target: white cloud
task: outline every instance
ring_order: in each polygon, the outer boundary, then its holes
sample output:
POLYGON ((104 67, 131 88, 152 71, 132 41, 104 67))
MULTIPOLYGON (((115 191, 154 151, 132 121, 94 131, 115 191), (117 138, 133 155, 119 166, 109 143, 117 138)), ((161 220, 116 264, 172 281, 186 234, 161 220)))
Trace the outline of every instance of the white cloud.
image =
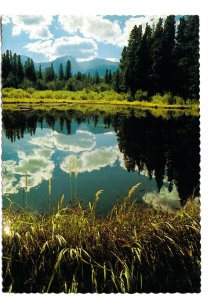
POLYGON ((53 37, 48 27, 52 24, 53 18, 52 16, 42 16, 38 15, 38 16, 25 15, 21 15, 19 16, 12 16, 12 21, 13 25, 12 34, 13 36, 19 35, 23 32, 27 34, 28 34, 30 39, 39 39, 44 40, 49 39, 53 37))
POLYGON ((58 57, 66 55, 71 55, 81 60, 89 60, 97 57, 97 53, 98 47, 95 41, 89 38, 84 38, 77 36, 73 36, 69 37, 65 36, 64 37, 58 38, 54 40, 41 41, 37 41, 33 43, 30 43, 24 46, 27 50, 31 52, 40 53, 50 60, 56 59, 58 57))
POLYGON ((142 28, 143 32, 144 32, 146 25, 147 22, 152 28, 152 26, 157 24, 159 20, 159 18, 161 18, 165 19, 166 17, 166 15, 159 15, 161 16, 152 15, 150 16, 136 17, 132 17, 128 19, 125 23, 125 24, 122 35, 119 37, 118 41, 117 41, 120 47, 126 46, 128 43, 128 41, 131 31, 135 25, 140 26, 138 25, 142 25, 142 28))
POLYGON ((2 16, 2 24, 9 24, 10 22, 10 18, 6 16, 2 16))
POLYGON ((65 31, 71 34, 75 34, 75 33, 79 32, 85 37, 87 37, 95 39, 96 41, 109 43, 114 44, 116 44, 117 39, 119 38, 122 33, 119 23, 117 21, 113 22, 109 20, 103 18, 103 16, 59 16, 59 22, 62 26, 65 31))
POLYGON ((114 62, 119 62, 119 59, 114 57, 110 57, 108 58, 104 58, 107 60, 114 62))
POLYGON ((64 172, 69 173, 70 167, 70 163, 71 165, 74 160, 76 160, 77 168, 79 173, 90 172, 94 171, 95 170, 99 170, 107 166, 113 166, 117 159, 117 151, 115 147, 110 147, 106 148, 102 148, 96 149, 90 152, 84 152, 79 158, 74 155, 67 156, 62 162, 60 165, 60 167, 64 172))
POLYGON ((62 26, 65 31, 71 34, 75 34, 79 32, 85 37, 92 38, 99 42, 103 42, 108 43, 122 47, 127 45, 130 33, 135 24, 136 26, 142 25, 143 31, 147 23, 152 26, 157 24, 160 17, 164 19, 167 17, 165 15, 157 16, 152 15, 152 16, 131 17, 125 22, 123 30, 121 28, 118 21, 111 21, 102 17, 104 16, 59 16, 59 22, 62 26))

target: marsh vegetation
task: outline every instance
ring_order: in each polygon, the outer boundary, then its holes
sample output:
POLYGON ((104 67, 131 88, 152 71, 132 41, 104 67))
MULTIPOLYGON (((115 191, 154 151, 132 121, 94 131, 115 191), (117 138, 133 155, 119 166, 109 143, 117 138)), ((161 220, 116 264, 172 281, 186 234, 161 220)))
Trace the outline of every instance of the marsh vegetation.
POLYGON ((26 210, 21 210, 15 213, 11 208, 3 209, 3 292, 21 292, 32 293, 37 292, 94 293, 176 292, 200 292, 200 217, 199 204, 197 200, 190 199, 183 208, 177 211, 164 211, 160 208, 156 209, 151 207, 143 208, 137 205, 137 198, 134 194, 140 183, 131 188, 121 204, 115 206, 106 217, 97 217, 95 213, 95 207, 103 190, 97 192, 94 201, 89 203, 85 209, 79 204, 74 207, 64 205, 64 196, 59 200, 57 205, 50 214, 41 214, 26 210))

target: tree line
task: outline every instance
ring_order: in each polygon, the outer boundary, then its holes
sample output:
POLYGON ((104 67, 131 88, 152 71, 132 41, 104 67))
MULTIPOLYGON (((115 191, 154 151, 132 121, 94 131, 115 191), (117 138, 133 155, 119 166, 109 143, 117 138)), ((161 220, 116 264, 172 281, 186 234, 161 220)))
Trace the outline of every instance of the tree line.
POLYGON ((3 87, 10 87, 26 89, 32 87, 39 90, 68 90, 73 91, 87 89, 93 89, 97 86, 101 90, 108 90, 112 89, 119 93, 130 93, 132 100, 136 95, 140 95, 140 99, 149 99, 149 97, 158 93, 162 94, 169 93, 183 97, 185 99, 199 100, 199 16, 184 16, 179 19, 177 26, 175 16, 171 15, 164 20, 160 18, 157 24, 152 26, 147 23, 144 32, 141 25, 133 28, 130 34, 127 46, 123 48, 120 61, 120 66, 116 72, 111 73, 111 70, 106 70, 105 75, 101 78, 97 70, 94 75, 78 73, 72 75, 71 63, 68 59, 65 69, 60 62, 58 73, 56 75, 52 64, 42 72, 41 66, 36 70, 32 59, 28 58, 23 66, 20 56, 8 50, 2 56, 2 79, 3 87))
POLYGON ((43 72, 40 64, 38 70, 36 70, 33 60, 28 58, 23 65, 21 62, 21 56, 11 52, 12 51, 7 50, 2 56, 2 79, 3 87, 10 87, 27 89, 28 88, 34 88, 38 90, 67 90, 74 91, 81 90, 85 88, 91 88, 97 85, 101 85, 102 90, 113 89, 113 87, 116 91, 116 72, 111 73, 111 70, 106 69, 104 77, 100 77, 97 69, 93 75, 88 74, 84 74, 78 71, 75 75, 72 75, 72 69, 70 60, 67 61, 65 68, 61 62, 59 66, 58 74, 56 74, 53 67, 53 63, 48 67, 43 72))
POLYGON ((165 19, 165 23, 161 17, 156 25, 152 27, 146 23, 144 34, 142 31, 142 26, 134 26, 129 37, 128 46, 123 48, 120 62, 120 66, 122 83, 122 91, 130 90, 133 98, 137 90, 147 91, 150 94, 171 92, 172 94, 181 96, 187 98, 199 100, 199 16, 184 16, 180 18, 177 27, 175 16, 171 15, 165 19))

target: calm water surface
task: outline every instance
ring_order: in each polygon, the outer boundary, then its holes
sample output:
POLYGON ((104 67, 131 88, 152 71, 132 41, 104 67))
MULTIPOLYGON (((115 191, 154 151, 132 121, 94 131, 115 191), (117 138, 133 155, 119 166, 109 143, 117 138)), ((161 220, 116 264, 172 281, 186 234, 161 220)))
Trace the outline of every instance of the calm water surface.
POLYGON ((103 214, 109 211, 115 203, 119 202, 132 186, 139 182, 143 183, 135 193, 141 203, 148 203, 152 202, 154 206, 160 205, 176 209, 183 205, 188 197, 194 193, 197 197, 199 193, 199 118, 182 115, 178 117, 156 117, 146 111, 138 117, 133 109, 127 114, 118 113, 114 116, 98 111, 94 113, 83 113, 76 110, 61 111, 55 110, 47 111, 15 111, 3 110, 3 117, 3 207, 9 206, 8 198, 14 201, 22 207, 26 205, 31 209, 40 211, 47 210, 49 206, 48 202, 56 203, 64 193, 65 203, 81 200, 84 205, 95 199, 96 191, 103 189, 97 208, 98 213, 103 214))

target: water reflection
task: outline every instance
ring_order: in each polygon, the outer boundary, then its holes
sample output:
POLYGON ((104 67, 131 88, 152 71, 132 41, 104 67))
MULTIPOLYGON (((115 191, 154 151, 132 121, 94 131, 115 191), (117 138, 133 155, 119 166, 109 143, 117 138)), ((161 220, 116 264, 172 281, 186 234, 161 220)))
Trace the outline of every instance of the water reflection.
POLYGON ((63 111, 54 110, 50 111, 7 111, 3 112, 3 194, 18 194, 17 199, 26 185, 26 178, 28 173, 28 180, 27 191, 33 191, 37 194, 35 188, 40 188, 45 195, 46 186, 42 184, 53 176, 56 181, 54 193, 60 194, 66 191, 66 178, 69 174, 69 167, 72 161, 76 161, 79 176, 78 183, 81 198, 88 201, 91 193, 95 193, 98 188, 103 188, 107 190, 104 203, 104 209, 111 207, 116 200, 116 196, 125 192, 138 181, 142 181, 145 192, 141 197, 147 203, 152 202, 154 206, 161 204, 166 207, 178 208, 192 194, 199 195, 199 117, 182 116, 175 118, 169 118, 155 117, 148 112, 140 116, 135 116, 134 111, 127 115, 119 113, 112 115, 100 112, 90 113, 83 113, 77 110, 63 111))

